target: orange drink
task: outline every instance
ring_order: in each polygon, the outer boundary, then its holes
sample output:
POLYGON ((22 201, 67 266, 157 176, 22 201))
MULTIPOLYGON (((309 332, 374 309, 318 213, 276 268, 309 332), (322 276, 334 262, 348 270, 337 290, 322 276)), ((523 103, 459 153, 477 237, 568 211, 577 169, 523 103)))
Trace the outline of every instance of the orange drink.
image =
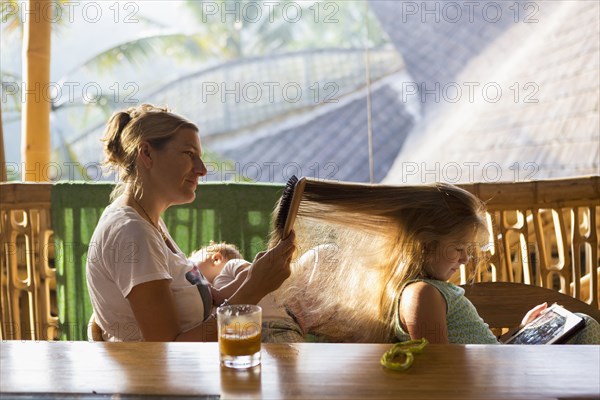
POLYGON ((259 306, 251 305, 231 305, 217 308, 217 317, 219 336, 220 361, 224 366, 232 368, 248 368, 260 364, 261 335, 261 323, 262 311, 259 306))
POLYGON ((253 334, 244 332, 241 334, 235 333, 235 327, 225 327, 226 333, 221 333, 219 339, 220 339, 219 344, 221 353, 232 356, 252 355, 261 350, 261 335, 260 331, 255 329, 253 334))

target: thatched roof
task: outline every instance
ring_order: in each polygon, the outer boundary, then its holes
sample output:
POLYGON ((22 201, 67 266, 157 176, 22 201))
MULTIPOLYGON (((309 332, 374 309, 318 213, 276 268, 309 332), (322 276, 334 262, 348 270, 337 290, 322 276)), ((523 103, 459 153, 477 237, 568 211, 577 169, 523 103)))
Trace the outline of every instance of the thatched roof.
MULTIPOLYGON (((362 90, 332 106, 322 106, 310 112, 276 122, 272 126, 252 131, 251 135, 243 135, 244 141, 231 142, 226 150, 227 142, 214 142, 209 137, 205 142, 207 148, 223 148, 221 154, 228 159, 235 160, 235 165, 224 168, 208 177, 217 180, 230 178, 233 170, 255 180, 266 182, 284 182, 293 174, 318 178, 369 183, 369 159, 367 129, 368 121, 366 92, 362 90)), ((374 181, 382 181, 402 146, 407 135, 414 126, 414 118, 402 102, 394 82, 402 73, 386 78, 373 87, 371 102, 373 111, 371 120, 373 135, 374 181)))
MULTIPOLYGON (((423 46, 418 47, 419 33, 412 37, 409 27, 403 32, 402 43, 411 43, 417 53, 435 51, 435 56, 422 58, 422 64, 434 64, 434 72, 425 74, 419 70, 418 57, 410 56, 407 49, 401 52, 410 73, 418 84, 425 83, 430 90, 435 82, 440 82, 439 103, 429 94, 422 105, 424 117, 411 133, 385 180, 390 183, 413 183, 439 180, 453 182, 526 180, 585 175, 600 173, 600 130, 599 109, 600 87, 600 3, 593 1, 554 1, 534 3, 539 6, 534 17, 539 22, 498 25, 454 24, 454 30, 447 31, 449 24, 442 28, 443 36, 433 28, 428 33, 440 41, 435 48, 424 46, 431 41, 425 37, 423 46), (459 60, 464 63, 461 70, 453 61, 453 52, 439 52, 445 47, 457 49, 459 60), (462 89, 462 96, 455 103, 456 87, 462 89), (449 67, 446 72, 437 68, 447 61, 449 67), (457 47, 471 48, 471 53, 461 53, 457 47), (473 97, 469 98, 469 84, 473 87, 473 97), (456 43, 464 39, 463 47, 456 43)), ((377 8, 386 3, 371 2, 378 15, 377 8)), ((420 23, 420 32, 427 30, 427 24, 420 23)), ((402 22, 398 18, 395 28, 402 22)))

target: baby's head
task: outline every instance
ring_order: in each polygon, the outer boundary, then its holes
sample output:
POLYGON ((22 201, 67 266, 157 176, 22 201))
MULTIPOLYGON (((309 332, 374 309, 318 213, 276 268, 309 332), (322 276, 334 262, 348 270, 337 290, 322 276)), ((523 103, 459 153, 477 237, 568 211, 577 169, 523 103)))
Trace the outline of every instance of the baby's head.
POLYGON ((212 282, 217 275, 219 275, 225 265, 229 260, 243 258, 235 245, 223 242, 219 243, 214 243, 212 240, 209 245, 202 248, 192 253, 190 259, 208 281, 212 282))

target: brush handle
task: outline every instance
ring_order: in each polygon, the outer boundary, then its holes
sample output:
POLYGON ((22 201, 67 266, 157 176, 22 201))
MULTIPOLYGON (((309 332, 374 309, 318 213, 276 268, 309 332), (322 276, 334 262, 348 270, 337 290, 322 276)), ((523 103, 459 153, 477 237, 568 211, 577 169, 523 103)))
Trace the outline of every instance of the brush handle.
POLYGON ((285 238, 289 235, 291 231, 296 218, 302 196, 306 183, 306 178, 301 177, 295 187, 293 195, 283 232, 283 238, 285 238))

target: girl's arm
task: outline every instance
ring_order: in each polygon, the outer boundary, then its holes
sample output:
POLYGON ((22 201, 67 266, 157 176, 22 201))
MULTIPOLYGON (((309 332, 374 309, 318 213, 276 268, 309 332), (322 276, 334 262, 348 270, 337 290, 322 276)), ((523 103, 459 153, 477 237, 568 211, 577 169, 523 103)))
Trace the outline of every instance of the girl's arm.
POLYGON ((410 336, 414 340, 422 338, 426 338, 431 344, 448 344, 448 338, 446 314, 447 305, 441 293, 434 287, 424 282, 420 281, 407 286, 402 293, 399 306, 400 318, 403 328, 410 336))

